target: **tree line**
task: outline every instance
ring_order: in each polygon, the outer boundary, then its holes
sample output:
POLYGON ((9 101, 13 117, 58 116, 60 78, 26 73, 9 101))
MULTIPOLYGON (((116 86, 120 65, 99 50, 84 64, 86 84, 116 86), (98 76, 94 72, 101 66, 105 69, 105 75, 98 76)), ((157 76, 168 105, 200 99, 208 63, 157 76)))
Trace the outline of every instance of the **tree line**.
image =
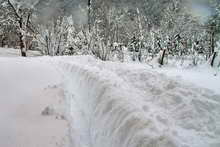
POLYGON ((21 49, 21 56, 26 56, 26 50, 39 50, 44 55, 56 56, 65 55, 93 55, 102 60, 117 60, 123 62, 128 58, 134 61, 147 62, 156 58, 159 64, 164 65, 169 58, 177 58, 183 60, 190 59, 194 65, 198 64, 199 59, 210 60, 210 64, 214 66, 214 61, 218 54, 217 45, 220 39, 220 4, 218 0, 210 0, 207 2, 212 10, 211 15, 207 17, 205 21, 202 21, 191 13, 184 0, 117 0, 81 0, 76 2, 67 0, 66 1, 56 0, 56 2, 39 0, 27 5, 25 1, 7 0, 0 1, 0 46, 7 46, 21 49))

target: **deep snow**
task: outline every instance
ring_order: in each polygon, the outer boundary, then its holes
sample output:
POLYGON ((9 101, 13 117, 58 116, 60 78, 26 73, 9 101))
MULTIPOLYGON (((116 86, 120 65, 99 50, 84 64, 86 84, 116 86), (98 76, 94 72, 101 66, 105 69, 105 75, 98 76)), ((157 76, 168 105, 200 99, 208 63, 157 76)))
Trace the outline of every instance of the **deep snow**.
MULTIPOLYGON (((20 58, 0 58, 1 71, 0 75, 1 83, 0 102, 3 112, 0 121, 0 145, 9 135, 14 138, 13 143, 19 142, 20 136, 28 136, 32 141, 32 145, 35 141, 40 143, 42 138, 41 134, 30 134, 30 132, 25 130, 25 126, 40 128, 50 135, 51 132, 62 138, 62 134, 65 136, 66 131, 60 134, 56 131, 49 131, 51 125, 57 126, 58 130, 66 129, 65 120, 59 119, 52 119, 56 116, 50 116, 49 122, 44 120, 45 116, 40 114, 47 106, 54 105, 58 108, 55 114, 60 114, 64 115, 69 124, 70 146, 73 147, 173 147, 220 147, 220 95, 212 90, 200 87, 184 79, 169 77, 162 73, 157 69, 152 69, 146 65, 136 64, 125 64, 110 62, 103 62, 95 59, 89 56, 79 56, 77 57, 56 57, 20 58), (54 102, 57 95, 56 91, 50 91, 45 93, 45 88, 51 88, 51 84, 56 89, 62 90, 65 98, 65 113, 63 107, 59 108, 59 103, 54 102), (26 112, 33 112, 38 114, 29 116, 36 118, 36 122, 28 121, 25 123, 19 119, 29 120, 26 112), (17 112, 17 106, 21 107, 23 113, 18 116, 9 114, 17 112), (56 121, 60 121, 65 124, 57 124, 56 121), (15 133, 18 128, 23 131, 15 133), (2 96, 7 93, 7 97, 2 96), (32 106, 37 108, 33 110, 32 106)), ((44 137, 44 141, 48 141, 48 138, 44 137)), ((23 142, 23 146, 30 145, 23 142)), ((220 82, 215 79, 215 83, 220 82)))
MULTIPOLYGON (((65 85, 65 93, 69 106, 69 119, 71 123, 72 137, 74 146, 81 147, 93 146, 98 147, 140 147, 144 146, 153 147, 220 147, 220 95, 212 91, 189 83, 182 80, 177 81, 177 78, 170 78, 144 65, 136 64, 124 64, 109 62, 104 62, 98 61, 91 57, 68 57, 64 58, 59 58, 58 67, 62 67, 62 71, 66 78, 65 85)), ((56 61, 54 64, 57 65, 56 61)))

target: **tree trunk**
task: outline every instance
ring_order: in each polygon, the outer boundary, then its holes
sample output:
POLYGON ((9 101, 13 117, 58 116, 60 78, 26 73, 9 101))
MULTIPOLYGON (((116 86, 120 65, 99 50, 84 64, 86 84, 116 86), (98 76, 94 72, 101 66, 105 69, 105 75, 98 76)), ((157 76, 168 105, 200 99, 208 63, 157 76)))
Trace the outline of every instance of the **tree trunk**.
MULTIPOLYGON (((22 37, 24 37, 21 31, 19 33, 19 39, 20 45, 21 55, 22 57, 26 57, 26 54, 25 43, 23 39, 25 39, 22 37)), ((19 22, 19 26, 21 30, 23 27, 23 20, 20 16, 19 22)))
POLYGON ((26 51, 25 46, 23 40, 23 36, 21 32, 19 35, 19 39, 20 45, 21 55, 22 57, 26 57, 27 55, 26 56, 26 51))
POLYGON ((26 52, 24 51, 22 51, 21 54, 22 57, 27 57, 26 52))

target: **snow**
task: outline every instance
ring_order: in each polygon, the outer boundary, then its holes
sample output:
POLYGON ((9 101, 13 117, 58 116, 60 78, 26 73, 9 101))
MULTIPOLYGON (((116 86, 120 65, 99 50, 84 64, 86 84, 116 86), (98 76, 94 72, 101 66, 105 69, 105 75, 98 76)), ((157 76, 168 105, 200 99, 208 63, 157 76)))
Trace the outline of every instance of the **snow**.
POLYGON ((65 143, 70 142, 71 147, 141 147, 145 146, 152 147, 216 147, 220 146, 220 95, 217 90, 219 79, 219 75, 215 76, 207 74, 201 75, 198 79, 194 77, 201 71, 192 70, 184 71, 182 75, 180 70, 178 71, 162 69, 153 69, 148 65, 133 63, 102 62, 90 56, 78 56, 74 57, 48 57, 26 58, 0 58, 0 65, 1 69, 0 78, 0 107, 3 111, 0 118, 0 146, 11 147, 18 145, 23 146, 33 146, 37 142, 41 146, 53 146, 44 142, 48 141, 54 145, 55 142, 61 143, 57 146, 64 146, 60 140, 63 136, 66 140, 65 143), (207 78, 206 83, 214 86, 198 86, 198 81, 203 78, 207 78), (67 132, 70 138, 65 137, 67 132), (55 136, 51 141, 50 136, 55 136), (175 77, 180 75, 182 79, 175 77), (190 80, 190 73, 192 73, 192 77, 190 80))
POLYGON ((63 90, 59 86, 62 78, 60 76, 52 67, 48 66, 48 63, 44 63, 41 59, 30 59, 1 57, 0 60, 0 65, 1 69, 0 76, 0 107, 1 111, 0 116, 0 147, 33 147, 42 146, 48 147, 63 146, 68 146, 68 122, 64 120, 59 118, 60 114, 64 112, 65 103, 64 99, 63 90), (51 107, 58 113, 51 114, 47 116, 42 115, 42 111, 47 107, 51 107))
POLYGON ((205 88, 213 91, 216 93, 220 94, 220 79, 219 70, 217 69, 212 68, 208 65, 202 65, 202 66, 191 68, 175 68, 171 67, 163 68, 158 68, 157 71, 161 73, 163 73, 170 77, 174 78, 177 80, 183 80, 196 85, 199 87, 205 88))
POLYGON ((220 114, 220 109, 219 105, 220 99, 220 95, 213 93, 213 91, 205 89, 183 81, 181 83, 174 78, 169 78, 163 74, 158 73, 157 71, 143 65, 133 64, 123 64, 98 61, 90 57, 76 57, 72 58, 60 59, 59 63, 66 78, 66 90, 65 94, 70 108, 69 112, 70 116, 72 138, 75 146, 84 147, 90 146, 103 147, 136 147, 140 146, 177 147, 211 147, 220 145, 220 114))
MULTIPOLYGON (((16 57, 20 56, 20 50, 19 49, 7 48, 0 48, 0 57, 16 57)), ((27 52, 27 56, 33 57, 34 56, 40 56, 41 55, 39 51, 34 51, 28 50, 27 52)))

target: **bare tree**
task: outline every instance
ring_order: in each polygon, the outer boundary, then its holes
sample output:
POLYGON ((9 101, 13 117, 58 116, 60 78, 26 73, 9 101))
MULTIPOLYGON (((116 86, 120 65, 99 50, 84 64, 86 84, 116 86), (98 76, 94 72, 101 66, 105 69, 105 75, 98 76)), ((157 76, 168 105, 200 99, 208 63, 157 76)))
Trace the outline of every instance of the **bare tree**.
POLYGON ((26 57, 27 55, 27 47, 26 40, 28 35, 31 35, 28 33, 32 32, 32 33, 34 32, 32 28, 30 27, 31 23, 30 18, 31 20, 32 10, 29 8, 22 8, 19 4, 19 3, 16 4, 11 2, 11 0, 7 0, 8 3, 12 10, 15 17, 15 20, 17 23, 19 38, 20 49, 21 51, 21 56, 26 57))

